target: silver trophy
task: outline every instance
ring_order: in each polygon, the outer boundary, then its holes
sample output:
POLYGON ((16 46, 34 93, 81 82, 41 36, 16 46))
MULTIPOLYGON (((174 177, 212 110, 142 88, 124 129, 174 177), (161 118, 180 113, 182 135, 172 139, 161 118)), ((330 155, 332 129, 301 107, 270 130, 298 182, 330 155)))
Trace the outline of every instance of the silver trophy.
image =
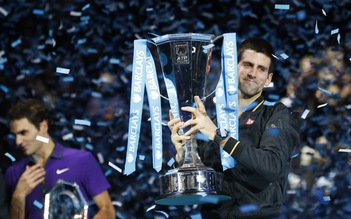
MULTIPOLYGON (((179 109, 184 106, 194 106, 194 95, 205 99, 207 84, 209 80, 213 83, 217 84, 220 74, 218 73, 210 72, 210 64, 213 44, 216 39, 214 35, 208 34, 201 34, 187 33, 185 34, 171 34, 153 38, 154 44, 156 45, 159 58, 167 89, 168 97, 176 93, 177 105, 177 109, 171 109, 179 112, 180 119, 185 122, 190 119, 192 115, 187 112, 183 112, 179 109)), ((229 200, 232 198, 221 191, 222 187, 222 174, 209 167, 205 166, 198 155, 196 139, 193 135, 191 140, 186 141, 183 147, 185 149, 183 157, 183 163, 181 167, 170 171, 160 178, 160 196, 156 199, 156 204, 165 205, 186 205, 212 203, 229 200)))
POLYGON ((70 183, 62 180, 58 180, 57 184, 45 195, 44 219, 68 219, 66 218, 75 219, 88 219, 88 206, 80 190, 78 185, 75 183, 70 183))

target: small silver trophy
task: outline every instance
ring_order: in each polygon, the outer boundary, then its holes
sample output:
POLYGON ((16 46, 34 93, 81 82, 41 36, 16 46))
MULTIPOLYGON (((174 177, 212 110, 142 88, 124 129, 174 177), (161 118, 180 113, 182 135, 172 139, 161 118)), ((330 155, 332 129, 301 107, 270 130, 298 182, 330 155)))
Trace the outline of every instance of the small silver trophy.
POLYGON ((45 195, 44 219, 68 219, 66 218, 75 219, 88 219, 88 206, 80 190, 78 185, 75 183, 70 183, 62 180, 58 180, 57 184, 45 195))
MULTIPOLYGON (((210 65, 213 43, 217 38, 210 34, 203 34, 187 33, 185 34, 170 34, 153 38, 154 44, 156 45, 159 58, 166 85, 168 96, 176 95, 177 105, 176 109, 171 107, 172 111, 177 111, 182 121, 186 121, 191 118, 191 114, 187 112, 183 112, 179 109, 184 106, 194 106, 194 96, 198 96, 204 98, 206 94, 206 88, 210 74, 216 74, 211 79, 211 83, 217 84, 220 74, 210 72, 210 65)), ((195 135, 182 146, 185 148, 182 166, 174 170, 168 171, 165 175, 160 177, 160 196, 156 199, 156 204, 165 205, 186 205, 212 203, 229 200, 232 198, 222 192, 222 174, 209 167, 205 166, 198 155, 195 135)))

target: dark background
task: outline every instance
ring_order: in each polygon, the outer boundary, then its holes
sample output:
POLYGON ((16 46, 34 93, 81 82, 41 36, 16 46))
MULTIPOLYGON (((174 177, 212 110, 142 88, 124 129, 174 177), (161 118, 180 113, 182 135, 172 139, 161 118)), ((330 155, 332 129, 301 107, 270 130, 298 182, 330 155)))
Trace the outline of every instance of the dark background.
MULTIPOLYGON (((160 174, 152 169, 151 146, 151 131, 147 101, 145 103, 138 155, 143 155, 137 162, 137 171, 127 177, 109 166, 110 161, 123 170, 128 132, 129 102, 132 63, 133 40, 140 38, 149 39, 155 34, 160 35, 175 33, 209 33, 219 35, 228 32, 236 32, 238 43, 250 36, 260 36, 270 41, 274 47, 277 59, 275 65, 274 88, 268 89, 265 94, 269 101, 276 101, 288 95, 286 88, 291 81, 302 80, 299 66, 299 62, 303 56, 310 54, 318 58, 323 58, 323 52, 331 44, 343 51, 347 69, 344 73, 349 74, 351 38, 351 5, 350 1, 295 0, 289 1, 231 1, 227 0, 209 1, 190 1, 186 0, 172 1, 135 0, 117 1, 78 1, 0 1, 0 143, 1 167, 4 172, 13 161, 10 157, 21 159, 21 152, 16 148, 13 136, 10 134, 6 114, 10 106, 19 99, 34 97, 41 99, 50 105, 53 110, 53 121, 51 132, 54 138, 68 146, 90 150, 100 162, 107 178, 112 186, 110 192, 118 218, 199 218, 197 206, 184 206, 176 207, 158 206, 148 211, 159 194, 159 177, 169 169, 167 163, 175 153, 170 142, 168 128, 164 126, 164 166, 160 174), (74 119, 85 119, 91 121, 91 126, 74 126, 74 119), (68 75, 56 73, 56 67, 71 69, 68 75), (275 9, 275 4, 289 4, 289 10, 275 9), (338 27, 339 31, 335 34, 330 33, 338 27), (288 55, 287 59, 282 58, 282 54, 288 55)), ((313 98, 317 85, 313 86, 301 86, 297 88, 303 97, 297 97, 292 108, 301 122, 302 141, 300 148, 307 144, 319 151, 327 162, 317 166, 312 165, 307 168, 313 172, 313 187, 309 189, 303 187, 291 188, 286 200, 283 218, 344 218, 351 217, 350 174, 350 158, 347 153, 337 153, 336 147, 350 148, 350 99, 337 106, 327 106, 319 113, 310 115, 308 121, 299 118, 306 107, 304 103, 306 95, 313 98), (320 148, 315 140, 322 135, 328 136, 329 144, 320 148), (321 185, 316 182, 323 177, 328 183, 321 185), (324 200, 326 196, 330 197, 329 201, 324 200)), ((299 153, 297 149, 293 172, 303 179, 307 172, 299 168, 299 153)), ((218 70, 220 55, 215 51, 211 70, 218 70)), ((163 100, 163 118, 166 124, 168 120, 168 103, 163 100)), ((160 82, 162 89, 162 76, 160 82)))

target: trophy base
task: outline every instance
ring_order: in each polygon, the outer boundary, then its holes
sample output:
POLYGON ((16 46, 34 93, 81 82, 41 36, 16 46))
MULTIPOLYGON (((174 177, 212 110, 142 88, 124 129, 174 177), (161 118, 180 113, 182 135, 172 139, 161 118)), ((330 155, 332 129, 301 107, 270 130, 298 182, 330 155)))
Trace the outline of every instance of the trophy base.
POLYGON ((211 168, 204 166, 196 166, 194 167, 182 167, 178 169, 172 170, 160 177, 161 181, 161 195, 156 199, 155 203, 162 205, 174 205, 215 204, 219 202, 231 200, 230 196, 222 192, 221 193, 222 183, 222 174, 215 171, 211 168))

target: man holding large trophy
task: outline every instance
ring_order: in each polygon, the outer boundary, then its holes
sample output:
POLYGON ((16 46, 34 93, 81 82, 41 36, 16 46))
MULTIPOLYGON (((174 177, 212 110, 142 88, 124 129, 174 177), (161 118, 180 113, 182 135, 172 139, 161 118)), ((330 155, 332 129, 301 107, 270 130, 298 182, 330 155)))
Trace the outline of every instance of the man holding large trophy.
MULTIPOLYGON (((154 38, 153 41, 157 48, 171 108, 168 126, 171 131, 171 138, 177 152, 175 157, 179 167, 160 177, 161 183, 161 195, 156 200, 156 204, 167 205, 177 205, 200 204, 203 218, 276 218, 281 212, 282 202, 286 189, 287 177, 290 170, 290 164, 292 153, 299 140, 299 129, 296 122, 287 108, 282 103, 267 104, 262 94, 263 88, 272 82, 273 72, 274 51, 270 43, 261 38, 255 37, 247 39, 241 43, 236 52, 236 34, 223 34, 222 59, 222 72, 208 82, 209 75, 214 74, 209 69, 213 44, 219 38, 206 34, 189 34, 171 34, 154 38), (202 100, 206 99, 205 89, 207 82, 217 83, 215 100, 217 116, 214 120, 209 117, 202 100)), ((135 145, 128 146, 126 168, 126 174, 133 172, 133 154, 136 150, 135 145)), ((134 54, 145 54, 146 65, 153 62, 146 49, 142 51, 136 49, 134 54)), ((131 121, 141 115, 140 111, 134 110, 131 102, 131 121)), ((133 91, 141 91, 132 87, 132 101, 141 99, 133 91)), ((140 49, 147 41, 136 40, 135 45, 140 49)), ((140 75, 131 81, 135 81, 141 78, 140 75)), ((149 99, 156 96, 149 95, 150 88, 148 94, 149 99)), ((160 158, 154 155, 156 161, 160 158)))

